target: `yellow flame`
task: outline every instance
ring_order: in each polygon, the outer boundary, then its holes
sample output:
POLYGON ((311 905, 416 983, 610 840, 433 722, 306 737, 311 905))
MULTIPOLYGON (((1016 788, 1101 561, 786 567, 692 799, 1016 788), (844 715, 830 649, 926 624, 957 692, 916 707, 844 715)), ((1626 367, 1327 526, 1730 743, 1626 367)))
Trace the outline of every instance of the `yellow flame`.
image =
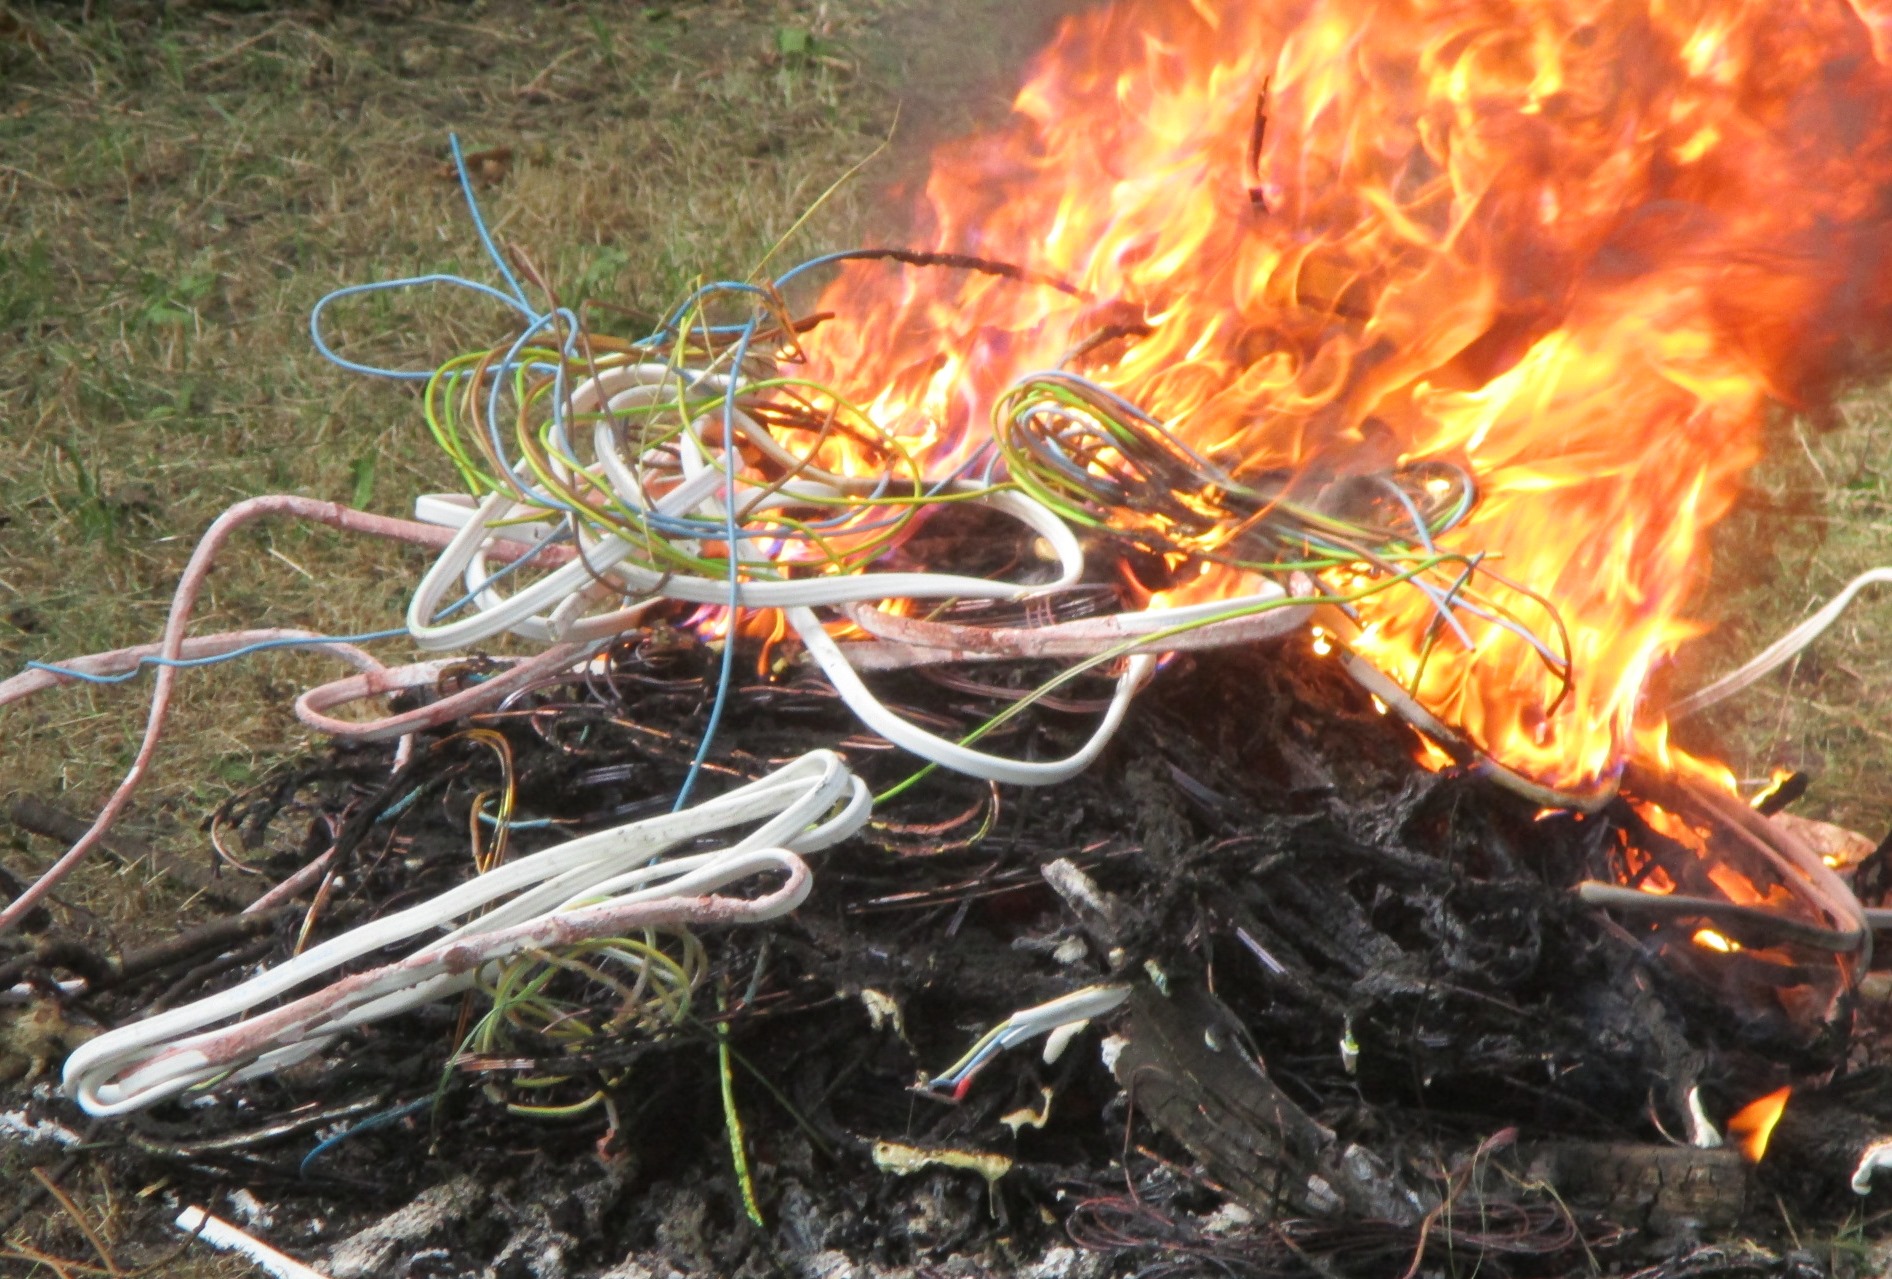
POLYGON ((1767 1150, 1771 1135, 1783 1114, 1792 1091, 1791 1086, 1785 1086, 1748 1104, 1728 1121, 1727 1130, 1745 1157, 1752 1163, 1759 1163, 1767 1150))
MULTIPOLYGON (((1761 448, 1768 405, 1821 389, 1839 332, 1872 335, 1892 304, 1892 257, 1882 253, 1892 137, 1892 25, 1870 5, 1739 0, 1599 6, 1580 0, 1443 0, 1411 6, 1340 0, 1273 6, 1237 0, 1116 0, 1065 21, 1000 126, 937 153, 915 226, 924 247, 981 254, 1075 284, 1068 292, 975 271, 895 272, 879 261, 850 264, 816 306, 834 317, 803 337, 810 378, 834 384, 935 475, 948 474, 989 441, 988 413, 1005 388, 1101 332, 1130 325, 1138 333, 1076 364, 1242 484, 1297 477, 1296 499, 1320 500, 1323 484, 1415 461, 1448 461, 1476 475, 1479 500, 1439 549, 1486 558, 1481 587, 1495 606, 1442 633, 1435 598, 1410 589, 1358 601, 1352 651, 1400 680, 1424 707, 1515 771, 1573 790, 1610 775, 1626 751, 1660 752, 1644 697, 1648 673, 1701 628, 1685 615, 1703 568, 1706 530, 1729 510, 1761 448), (1567 634, 1572 681, 1535 645, 1567 634)), ((1203 534, 1199 550, 1225 546, 1233 525, 1203 534)), ((853 448, 837 430, 823 449, 853 448)))
POLYGON ((1762 808, 1771 798, 1777 794, 1782 786, 1795 775, 1793 770, 1776 767, 1772 771, 1769 782, 1750 799, 1750 805, 1756 809, 1762 808))

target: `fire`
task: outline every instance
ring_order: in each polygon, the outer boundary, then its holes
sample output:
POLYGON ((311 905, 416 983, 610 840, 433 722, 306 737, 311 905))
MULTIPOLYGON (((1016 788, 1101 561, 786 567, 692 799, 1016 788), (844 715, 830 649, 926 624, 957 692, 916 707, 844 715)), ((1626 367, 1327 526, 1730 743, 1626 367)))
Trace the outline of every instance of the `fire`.
MULTIPOLYGON (((817 306, 838 315, 802 339, 815 376, 846 390, 867 416, 944 475, 988 441, 992 408, 1014 380, 1080 350, 1066 366, 1133 403, 1236 482, 1289 474, 1296 499, 1317 505, 1348 479, 1424 462, 1456 463, 1475 475, 1480 500, 1440 549, 1482 557, 1498 601, 1540 637, 1567 629, 1570 692, 1531 641, 1466 614, 1462 639, 1418 590, 1384 591, 1327 628, 1512 769, 1572 789, 1609 777, 1644 732, 1637 707, 1652 669, 1699 628, 1686 617, 1708 527, 1729 508, 1740 474, 1758 457, 1763 413, 1770 401, 1807 402, 1836 374, 1844 340, 1885 313, 1892 90, 1877 14, 1839 0, 1126 0, 1067 22, 1016 98, 1008 126, 943 148, 923 192, 922 239, 1024 268, 1031 278, 850 263, 817 306)), ((1214 519, 1218 495, 1204 492, 1195 513, 1214 519)), ((1210 550, 1233 532, 1198 535, 1210 550)))
POLYGON ((1778 793, 1782 786, 1795 776, 1794 770, 1778 767, 1771 770, 1768 782, 1750 798, 1751 807, 1759 808, 1774 795, 1778 793))
POLYGON ((1755 1100, 1731 1117, 1727 1124, 1727 1130, 1745 1157, 1752 1163, 1758 1163, 1766 1152, 1771 1135, 1783 1114, 1792 1091, 1791 1086, 1786 1086, 1755 1100))

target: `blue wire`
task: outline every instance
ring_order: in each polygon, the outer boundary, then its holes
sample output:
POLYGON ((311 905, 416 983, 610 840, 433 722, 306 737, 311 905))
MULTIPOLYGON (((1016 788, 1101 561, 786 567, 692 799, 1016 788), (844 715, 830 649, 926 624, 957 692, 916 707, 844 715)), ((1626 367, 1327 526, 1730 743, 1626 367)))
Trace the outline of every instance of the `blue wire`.
MULTIPOLYGON (((444 284, 481 293, 502 303, 526 317, 534 325, 527 334, 535 333, 547 319, 531 307, 525 292, 492 239, 472 187, 457 134, 449 134, 449 145, 458 179, 473 225, 487 256, 511 290, 509 294, 491 286, 456 275, 442 273, 348 286, 329 292, 312 307, 309 324, 312 341, 320 353, 337 366, 359 374, 406 381, 426 381, 434 376, 434 370, 416 371, 379 368, 346 359, 332 349, 321 334, 320 315, 332 302, 348 296, 434 284, 444 284)), ((510 361, 500 369, 502 374, 510 369, 510 361)))
POLYGON ((141 657, 135 668, 117 675, 99 675, 31 659, 24 664, 26 669, 46 671, 55 675, 94 684, 108 685, 126 682, 142 674, 145 666, 166 666, 180 668, 193 668, 213 665, 247 656, 262 651, 285 648, 316 647, 333 644, 372 642, 400 637, 408 633, 404 628, 352 635, 278 639, 262 641, 220 654, 195 658, 167 659, 154 654, 141 657))
POLYGON ((705 730, 672 811, 679 812, 686 806, 715 738, 732 684, 740 583, 740 558, 737 552, 734 428, 735 399, 738 380, 734 373, 741 368, 758 325, 758 317, 752 317, 738 338, 730 366, 732 371, 726 385, 723 405, 725 488, 725 524, 729 590, 729 602, 717 689, 705 730))
MULTIPOLYGON (((180 668, 204 667, 238 659, 263 651, 286 648, 316 648, 332 644, 372 642, 402 637, 410 633, 404 628, 345 636, 319 636, 304 638, 284 638, 258 642, 224 653, 195 658, 167 659, 154 654, 142 657, 133 669, 116 675, 99 675, 52 663, 30 660, 23 664, 25 669, 45 671, 61 677, 99 685, 120 684, 136 678, 148 666, 168 666, 180 668)), ((546 547, 563 539, 562 533, 545 539, 480 582, 475 589, 441 609, 432 620, 437 621, 451 616, 475 601, 478 595, 535 557, 546 547)))
POLYGON ((311 311, 309 325, 311 338, 319 353, 331 362, 346 370, 364 375, 403 381, 428 381, 436 374, 432 369, 422 371, 389 369, 358 363, 341 356, 329 346, 321 332, 320 319, 323 312, 331 303, 344 297, 435 284, 448 285, 481 293, 531 317, 535 314, 498 289, 453 274, 436 273, 427 275, 345 286, 329 292, 316 302, 311 311))
MULTIPOLYGON (((498 407, 504 379, 524 367, 551 371, 562 389, 567 369, 535 361, 519 364, 518 353, 550 325, 564 320, 567 334, 560 346, 569 355, 579 338, 578 317, 567 308, 538 313, 494 241, 480 209, 457 134, 449 134, 449 145, 461 191, 482 248, 512 293, 455 275, 437 274, 352 286, 332 291, 317 302, 310 314, 310 335, 318 351, 337 366, 360 374, 409 381, 427 381, 436 372, 383 369, 345 359, 331 348, 320 333, 320 314, 334 301, 354 295, 435 283, 465 288, 502 302, 525 317, 528 324, 493 370, 488 396, 488 430, 497 458, 506 456, 498 428, 498 407)), ((772 528, 742 529, 737 525, 733 467, 737 378, 732 372, 723 395, 725 510, 721 530, 728 552, 729 618, 716 693, 705 730, 674 806, 679 810, 687 804, 719 729, 733 681, 734 629, 740 595, 740 544, 752 539, 807 540, 810 534, 772 528)), ((702 285, 665 317, 658 332, 634 344, 652 347, 677 334, 677 325, 690 309, 706 298, 731 293, 770 297, 771 290, 747 282, 720 281, 702 285)), ((698 538, 710 533, 710 521, 645 512, 636 516, 644 526, 675 537, 698 538)), ((776 291, 807 271, 838 262, 880 255, 875 251, 858 249, 825 254, 799 264, 775 279, 776 291)), ((762 318, 754 315, 743 325, 706 326, 708 334, 737 336, 732 369, 739 371, 762 318)), ((482 590, 532 557, 550 538, 436 616, 445 617, 473 600, 482 590)), ((976 466, 981 449, 925 491, 934 496, 976 466)), ((568 429, 563 394, 556 395, 553 426, 562 441, 568 429)), ((571 504, 519 481, 552 509, 573 511, 571 504)), ((271 644, 177 664, 197 665, 229 659, 271 644)), ((882 520, 855 526, 863 531, 890 526, 905 517, 896 512, 882 520)), ((845 513, 808 526, 816 530, 844 523, 850 518, 845 513)), ((999 460, 995 452, 986 463, 988 482, 999 460)), ((891 480, 883 476, 878 495, 891 480)), ((306 645, 337 641, 298 641, 306 645)))
POLYGON ((428 1095, 406 1102, 373 1116, 318 1143, 299 1163, 299 1176, 306 1179, 314 1163, 334 1147, 355 1136, 388 1125, 433 1103, 433 1095, 428 1095))
MULTIPOLYGON (((492 379, 488 394, 488 423, 489 438, 497 457, 505 457, 505 452, 499 430, 499 398, 507 375, 521 368, 515 359, 522 348, 556 320, 567 320, 573 335, 577 330, 576 316, 567 309, 562 308, 555 312, 543 314, 532 313, 532 322, 514 342, 499 365, 499 371, 492 379)), ((576 509, 559 499, 540 493, 541 500, 567 511, 576 509)), ((563 429, 564 400, 560 397, 554 401, 555 420, 563 429)), ((545 371, 557 373, 562 366, 545 366, 545 371)))
POLYGON ((529 300, 496 246, 489 232, 473 190, 457 133, 449 133, 450 151, 460 186, 476 231, 490 259, 510 287, 520 306, 530 311, 529 300))

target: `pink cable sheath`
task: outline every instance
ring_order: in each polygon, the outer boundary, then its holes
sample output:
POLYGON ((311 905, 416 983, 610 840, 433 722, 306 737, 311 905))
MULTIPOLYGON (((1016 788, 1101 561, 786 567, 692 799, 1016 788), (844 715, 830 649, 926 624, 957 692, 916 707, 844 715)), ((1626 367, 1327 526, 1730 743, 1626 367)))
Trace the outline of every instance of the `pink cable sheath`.
MULTIPOLYGON (((380 661, 355 645, 326 641, 321 633, 298 628, 258 628, 187 638, 180 647, 178 657, 187 660, 219 656, 254 644, 303 639, 320 642, 318 651, 335 656, 364 672, 384 669, 380 661)), ((157 642, 71 658, 54 664, 90 676, 113 676, 132 671, 146 658, 160 655, 163 645, 157 642)), ((0 707, 48 689, 80 682, 76 677, 33 667, 0 682, 0 707)))
POLYGON ((233 1070, 267 1053, 278 1052, 334 1032, 330 1027, 356 1009, 387 997, 395 989, 411 990, 434 978, 465 976, 494 961, 533 951, 559 949, 597 938, 630 935, 656 928, 723 926, 766 921, 790 912, 804 901, 812 885, 811 870, 800 856, 783 848, 776 868, 786 874, 781 887, 752 899, 721 894, 608 902, 576 908, 493 931, 438 940, 403 958, 340 979, 323 988, 230 1025, 187 1036, 111 1072, 116 1079, 151 1070, 171 1059, 185 1056, 196 1066, 233 1070))
MULTIPOLYGON (((269 516, 287 516, 440 550, 450 543, 458 530, 365 512, 336 503, 295 495, 275 495, 254 497, 230 507, 215 520, 197 544, 175 590, 164 632, 155 655, 172 662, 185 653, 185 629, 213 562, 234 532, 248 524, 269 516)), ((178 668, 163 664, 156 671, 145 732, 134 761, 85 834, 51 867, 0 912, 0 933, 13 927, 65 878, 102 840, 123 811, 148 770, 167 716, 178 668)), ((33 671, 0 684, 10 700, 65 681, 49 672, 33 671)), ((513 559, 533 549, 501 542, 490 549, 496 558, 513 559)), ((119 654, 100 654, 89 660, 105 661, 119 654)))
POLYGON ((307 726, 333 736, 358 740, 378 740, 440 726, 479 711, 540 677, 561 672, 576 664, 597 646, 585 643, 562 643, 519 661, 489 678, 415 710, 370 721, 352 721, 335 718, 325 713, 338 706, 368 698, 436 684, 445 671, 464 664, 464 659, 441 660, 364 672, 305 691, 294 703, 295 716, 307 726))
POLYGON ((999 628, 930 621, 896 615, 870 605, 848 604, 839 606, 841 612, 875 640, 850 642, 845 648, 859 670, 887 670, 939 664, 1045 658, 1088 657, 1115 647, 1127 653, 1162 653, 1231 646, 1282 637, 1300 628, 1313 612, 1310 605, 1287 605, 1270 611, 1201 623, 1191 630, 1139 642, 1139 634, 1123 625, 1136 614, 1120 614, 1036 627, 999 628))

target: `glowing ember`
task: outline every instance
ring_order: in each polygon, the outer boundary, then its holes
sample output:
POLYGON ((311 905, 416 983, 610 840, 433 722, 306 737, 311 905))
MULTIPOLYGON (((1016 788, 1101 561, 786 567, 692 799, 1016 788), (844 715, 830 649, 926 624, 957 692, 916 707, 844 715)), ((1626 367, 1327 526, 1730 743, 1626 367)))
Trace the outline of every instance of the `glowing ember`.
POLYGON ((1723 934, 1712 929, 1704 928, 1693 933, 1692 941, 1698 946, 1724 954, 1736 953, 1742 949, 1741 945, 1723 934))
POLYGON ((1797 775, 1791 769, 1775 768, 1772 772, 1768 783, 1750 798, 1750 806, 1758 810, 1762 809, 1779 793, 1784 785, 1797 775))
MULTIPOLYGON (((923 238, 1074 282, 1083 296, 990 274, 849 266, 818 306, 839 316, 804 339, 814 369, 946 471, 987 440, 989 414, 1008 385, 1102 334, 1068 366, 1140 407, 1236 482, 1291 475, 1296 499, 1318 506, 1352 478, 1425 463, 1458 463, 1478 477, 1479 503, 1443 544, 1554 604, 1570 634, 1572 696, 1530 641, 1470 616, 1461 639, 1418 590, 1388 591, 1358 605, 1369 633, 1335 613, 1329 629, 1508 765, 1561 787, 1606 779, 1641 733, 1634 715, 1650 669, 1696 629, 1683 615, 1708 526, 1728 509, 1738 476, 1756 457, 1764 405, 1817 397, 1853 334, 1885 331, 1892 81, 1870 10, 1837 0, 1530 0, 1319 0, 1297 5, 1210 0, 1128 0, 1067 23, 1016 100, 1011 125, 938 154, 924 197, 923 238)), ((1544 605, 1506 587, 1504 605, 1540 636, 1555 631, 1544 605)), ((1221 496, 1205 490, 1190 516, 1215 521, 1221 496)), ((1193 543, 1212 550, 1238 534, 1225 522, 1193 543)))
POLYGON ((1727 1132, 1747 1159, 1753 1163, 1758 1163, 1766 1152, 1771 1135, 1783 1114, 1792 1091, 1791 1086, 1784 1086, 1776 1091, 1755 1100, 1731 1117, 1727 1124, 1727 1132))

